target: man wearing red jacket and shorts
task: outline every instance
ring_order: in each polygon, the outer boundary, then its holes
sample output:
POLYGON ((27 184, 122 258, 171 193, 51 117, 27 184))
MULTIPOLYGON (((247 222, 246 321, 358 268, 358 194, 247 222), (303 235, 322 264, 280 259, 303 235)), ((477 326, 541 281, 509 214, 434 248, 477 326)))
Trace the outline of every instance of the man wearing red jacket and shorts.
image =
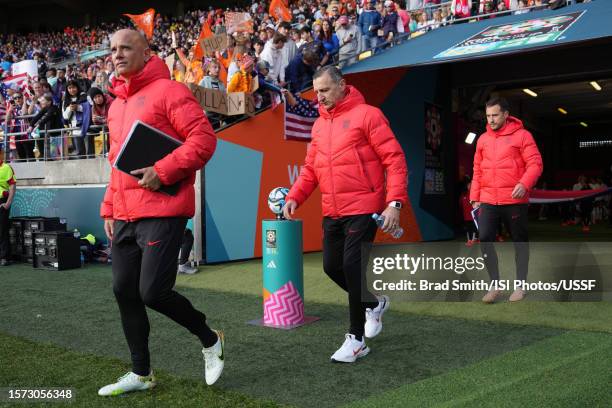
POLYGON ((183 142, 181 146, 152 166, 133 171, 132 175, 142 175, 140 181, 113 168, 101 209, 106 234, 112 242, 113 289, 119 308, 124 333, 131 353, 132 369, 115 383, 102 387, 98 392, 100 396, 118 395, 126 392, 150 389, 156 384, 151 370, 148 345, 149 327, 146 306, 174 320, 199 338, 203 346, 206 383, 213 384, 221 374, 224 365, 222 332, 213 331, 207 326, 205 315, 193 307, 189 300, 173 290, 177 273, 177 259, 187 220, 195 214, 194 185, 196 171, 202 168, 211 157, 216 147, 216 137, 198 102, 184 85, 170 80, 170 74, 164 61, 152 55, 146 40, 139 32, 125 29, 114 33, 111 42, 111 52, 117 75, 112 84, 112 93, 117 96, 110 108, 108 120, 111 142, 109 161, 113 164, 135 120, 139 120, 183 142), (172 196, 157 192, 161 185, 169 185, 181 183, 177 194, 172 196))
POLYGON ((327 66, 314 73, 313 86, 318 98, 320 116, 312 128, 312 140, 300 175, 287 196, 284 211, 285 217, 290 219, 294 212, 310 195, 318 185, 322 193, 323 227, 323 265, 326 274, 343 289, 348 292, 350 327, 343 344, 331 357, 332 362, 351 363, 370 353, 363 336, 371 338, 379 334, 382 328, 382 315, 389 305, 388 297, 384 296, 376 297, 365 290, 363 302, 361 295, 362 276, 361 271, 361 244, 373 242, 377 227, 372 218, 372 213, 382 213, 385 217, 383 231, 391 232, 399 226, 400 209, 407 203, 407 169, 404 154, 391 129, 387 120, 379 109, 366 104, 363 96, 355 87, 347 86, 338 68, 327 66))
MULTIPOLYGON (((516 275, 519 282, 527 279, 529 256, 528 235, 527 231, 529 191, 536 183, 543 170, 542 158, 531 133, 524 128, 520 120, 510 115, 507 101, 502 98, 492 98, 486 104, 487 130, 478 140, 474 157, 473 176, 470 193, 470 200, 474 208, 480 207, 479 218, 479 236, 485 261, 492 283, 499 281, 498 259, 493 243, 496 239, 496 235, 500 221, 504 222, 511 235, 515 248, 516 275)), ((481 300, 486 303, 493 303, 502 292, 494 285, 481 300)), ((519 286, 508 299, 512 301, 520 301, 525 297, 525 291, 519 286)))

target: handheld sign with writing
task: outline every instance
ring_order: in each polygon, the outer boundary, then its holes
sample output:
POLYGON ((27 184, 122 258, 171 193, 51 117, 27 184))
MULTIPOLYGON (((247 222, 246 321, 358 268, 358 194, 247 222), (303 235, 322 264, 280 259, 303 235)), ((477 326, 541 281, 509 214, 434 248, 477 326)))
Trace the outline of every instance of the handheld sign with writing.
POLYGON ((226 34, 222 34, 218 35, 215 35, 211 37, 205 38, 199 43, 205 55, 214 55, 215 51, 219 51, 220 52, 224 50, 228 47, 228 38, 226 34))
POLYGON ((213 112, 222 114, 228 116, 245 114, 249 116, 253 116, 256 110, 253 96, 251 94, 242 92, 230 93, 228 94, 221 91, 202 87, 192 84, 187 85, 204 110, 208 112, 213 112))

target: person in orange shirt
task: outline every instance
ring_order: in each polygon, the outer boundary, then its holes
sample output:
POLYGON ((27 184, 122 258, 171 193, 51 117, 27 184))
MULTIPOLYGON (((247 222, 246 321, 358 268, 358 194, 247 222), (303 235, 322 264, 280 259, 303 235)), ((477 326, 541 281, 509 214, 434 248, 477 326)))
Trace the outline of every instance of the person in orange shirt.
POLYGON ((254 64, 254 59, 248 55, 244 55, 240 62, 240 70, 234 73, 228 85, 228 93, 235 92, 245 92, 249 93, 252 91, 252 87, 253 81, 252 72, 254 64))
POLYGON ((194 56, 193 51, 190 51, 187 58, 181 48, 176 48, 176 52, 181 62, 186 68, 184 80, 183 82, 188 83, 197 84, 201 81, 204 76, 204 73, 201 59, 195 59, 194 56))

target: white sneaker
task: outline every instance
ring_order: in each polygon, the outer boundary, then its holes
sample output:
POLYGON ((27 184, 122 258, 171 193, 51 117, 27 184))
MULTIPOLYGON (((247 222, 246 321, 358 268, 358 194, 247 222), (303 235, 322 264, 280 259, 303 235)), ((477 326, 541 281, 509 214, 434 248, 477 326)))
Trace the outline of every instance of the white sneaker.
POLYGON ((117 380, 117 382, 112 384, 107 385, 99 389, 98 395, 103 396, 114 396, 129 392, 150 389, 156 385, 155 379, 152 372, 147 376, 140 376, 132 372, 128 372, 117 380))
POLYGON ((360 341, 356 340, 355 335, 346 333, 348 334, 345 335, 346 339, 342 346, 331 356, 331 361, 334 362, 353 363, 359 358, 366 356, 371 350, 365 345, 365 340, 360 341))
POLYGON ((211 385, 215 383, 221 375, 224 367, 224 335, 222 331, 214 330, 218 337, 217 342, 212 346, 208 348, 203 348, 202 352, 204 356, 205 368, 205 377, 207 385, 211 385))
POLYGON ((367 308, 365 312, 366 321, 364 327, 365 337, 372 338, 378 335, 382 330, 382 317, 384 313, 389 307, 390 304, 388 295, 383 295, 381 296, 377 296, 379 303, 377 307, 373 309, 367 308))
POLYGON ((199 271, 198 270, 197 268, 193 267, 188 263, 184 263, 186 264, 179 264, 178 271, 178 273, 190 274, 194 274, 199 271))

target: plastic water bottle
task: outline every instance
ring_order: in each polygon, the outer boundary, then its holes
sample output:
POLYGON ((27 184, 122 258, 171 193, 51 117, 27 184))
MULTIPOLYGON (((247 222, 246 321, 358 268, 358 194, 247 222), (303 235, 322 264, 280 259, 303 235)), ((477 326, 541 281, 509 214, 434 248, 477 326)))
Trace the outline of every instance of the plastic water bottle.
POLYGON ((80 259, 81 267, 85 267, 84 266, 85 261, 84 256, 82 252, 80 252, 80 259))
MULTIPOLYGON (((383 225, 385 220, 385 217, 381 215, 374 213, 372 217, 376 223, 379 228, 382 228, 383 225)), ((395 230, 393 230, 390 234, 393 238, 398 239, 403 235, 404 231, 399 225, 395 230)))

